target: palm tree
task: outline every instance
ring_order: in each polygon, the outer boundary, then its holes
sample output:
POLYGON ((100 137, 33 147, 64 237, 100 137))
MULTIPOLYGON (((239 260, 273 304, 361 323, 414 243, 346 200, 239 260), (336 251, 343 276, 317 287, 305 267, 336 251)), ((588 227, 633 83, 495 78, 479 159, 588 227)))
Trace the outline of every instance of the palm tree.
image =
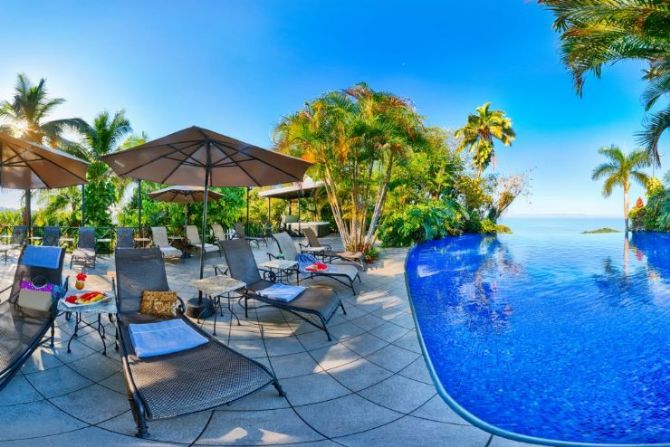
POLYGON ((631 178, 635 180, 643 186, 647 183, 649 176, 640 169, 650 166, 650 161, 648 153, 644 150, 636 150, 627 155, 618 147, 612 146, 599 149, 599 153, 607 158, 607 161, 601 164, 595 168, 592 174, 592 179, 595 180, 605 179, 602 192, 604 197, 609 197, 612 193, 614 186, 621 186, 624 191, 624 215, 626 232, 628 232, 629 200, 629 192, 631 184, 631 178))
POLYGON ((512 128, 512 123, 510 118, 506 117, 504 112, 500 110, 490 110, 490 103, 486 103, 476 109, 476 114, 469 114, 466 125, 456 131, 455 136, 461 140, 457 148, 457 152, 467 148, 473 156, 473 163, 477 171, 478 177, 488 167, 494 155, 494 139, 499 140, 504 146, 511 146, 516 136, 515 132, 512 128))
MULTIPOLYGON (((64 98, 49 98, 46 88, 46 82, 44 78, 40 79, 37 85, 32 84, 25 74, 18 74, 18 78, 13 99, 0 103, 0 121, 4 122, 0 127, 0 132, 6 133, 19 138, 23 138, 38 144, 47 142, 53 145, 64 143, 69 143, 61 135, 67 127, 77 129, 84 123, 80 118, 74 118, 45 121, 55 107, 65 102, 64 98)), ((27 204, 31 202, 31 190, 26 190, 23 198, 24 204, 24 224, 29 225, 29 213, 27 204)))
POLYGON ((315 163, 313 175, 324 181, 333 216, 344 244, 350 251, 366 251, 373 245, 375 231, 383 209, 393 168, 412 148, 422 145, 425 133, 421 118, 407 101, 389 93, 375 91, 364 84, 358 84, 346 90, 328 93, 306 104, 305 108, 283 119, 275 131, 275 141, 278 149, 315 163))
POLYGON ((102 156, 118 150, 123 142, 123 138, 132 131, 129 121, 126 119, 124 111, 118 111, 112 117, 109 112, 105 111, 95 117, 92 124, 84 122, 78 127, 78 132, 82 135, 83 139, 82 143, 68 144, 64 147, 70 153, 86 160, 90 163, 87 173, 88 182, 84 188, 85 202, 84 212, 86 221, 96 226, 109 226, 111 222, 110 208, 117 201, 122 182, 116 176, 112 176, 109 167, 100 160, 102 156))
MULTIPOLYGON (((538 0, 555 13, 554 29, 561 33, 563 61, 572 73, 578 95, 582 93, 585 75, 592 72, 597 78, 601 76, 603 66, 628 59, 645 61, 650 65, 643 78, 652 82, 645 96, 648 111, 659 97, 667 95, 668 91, 670 71, 670 4, 663 0, 590 1, 578 0, 538 0)), ((670 126, 670 106, 648 117, 643 131, 638 134, 640 141, 646 148, 654 162, 660 165, 658 143, 661 136, 670 126)))
POLYGON ((36 85, 32 84, 25 74, 19 74, 14 96, 12 100, 0 103, 0 120, 6 121, 4 125, 0 126, 0 131, 41 144, 47 142, 53 145, 63 142, 62 134, 66 128, 77 128, 84 124, 83 119, 73 118, 45 121, 49 114, 53 111, 55 107, 65 102, 64 98, 49 98, 46 89, 46 82, 43 77, 36 85))

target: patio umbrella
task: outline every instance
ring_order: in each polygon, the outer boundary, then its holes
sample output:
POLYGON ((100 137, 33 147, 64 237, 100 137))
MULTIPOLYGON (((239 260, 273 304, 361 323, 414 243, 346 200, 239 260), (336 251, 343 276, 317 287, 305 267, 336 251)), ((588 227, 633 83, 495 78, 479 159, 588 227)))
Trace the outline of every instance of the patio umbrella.
POLYGON ((24 222, 29 228, 29 233, 32 229, 31 206, 31 189, 52 189, 85 184, 88 163, 67 153, 0 133, 0 187, 25 190, 26 207, 24 217, 24 222))
MULTIPOLYGON (((172 185, 203 186, 206 193, 211 186, 223 187, 242 187, 265 186, 302 180, 306 170, 311 166, 309 162, 258 147, 204 128, 193 126, 127 150, 104 156, 103 160, 120 176, 172 185)), ((204 249, 207 213, 207 193, 203 204, 200 270, 200 279, 204 276, 204 249)), ((201 293, 196 301, 189 300, 189 314, 195 316, 204 310, 201 293)))
MULTIPOLYGON (((156 201, 176 203, 182 203, 186 205, 185 210, 186 218, 189 213, 189 204, 198 202, 204 202, 205 194, 205 188, 200 187, 181 185, 179 186, 173 186, 157 190, 148 194, 149 197, 156 201)), ((224 196, 216 191, 209 190, 207 193, 207 200, 219 200, 224 196)))

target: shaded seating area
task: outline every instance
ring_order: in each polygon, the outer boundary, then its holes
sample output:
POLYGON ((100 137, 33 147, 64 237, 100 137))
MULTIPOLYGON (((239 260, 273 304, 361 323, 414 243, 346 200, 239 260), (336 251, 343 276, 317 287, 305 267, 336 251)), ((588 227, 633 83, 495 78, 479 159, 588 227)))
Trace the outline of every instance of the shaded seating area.
POLYGON ((53 226, 44 227, 43 231, 42 246, 60 246, 61 231, 59 227, 53 226))
POLYGON ((79 231, 77 247, 72 253, 70 261, 70 269, 75 265, 82 265, 82 267, 88 267, 95 268, 96 264, 96 242, 95 228, 91 227, 80 227, 79 231))
POLYGON ((330 278, 350 288, 355 296, 357 292, 354 285, 357 279, 360 284, 361 281, 359 268, 350 264, 341 264, 333 263, 327 264, 327 269, 323 271, 312 271, 307 269, 310 263, 304 263, 299 257, 299 253, 291 236, 286 232, 272 234, 281 254, 267 253, 272 258, 284 257, 282 259, 299 261, 298 266, 299 274, 308 278, 317 277, 323 277, 330 278))
POLYGON ((0 303, 0 389, 5 386, 42 342, 48 331, 51 327, 51 342, 53 346, 53 328, 56 305, 52 302, 49 310, 43 310, 23 305, 19 299, 22 281, 28 281, 32 284, 41 281, 67 289, 67 281, 63 282, 62 273, 65 251, 58 247, 25 246, 20 254, 17 267, 12 284, 0 292, 2 295, 9 290, 9 298, 0 303))
POLYGON ((129 227, 120 227, 116 229, 116 249, 123 248, 134 248, 135 243, 134 240, 134 229, 129 227))
POLYGON ((323 286, 312 286, 307 288, 296 298, 287 302, 263 296, 263 290, 276 284, 271 280, 275 276, 270 272, 265 272, 265 279, 261 275, 249 243, 242 239, 234 239, 220 242, 231 277, 247 284, 243 293, 244 299, 245 316, 248 316, 248 300, 253 299, 263 303, 289 312, 325 332, 330 342, 331 338, 327 325, 339 307, 346 314, 344 306, 331 288, 323 286), (318 321, 313 321, 309 316, 315 317, 318 321))
POLYGON ((2 253, 4 257, 4 262, 7 262, 10 251, 19 249, 25 245, 27 237, 27 233, 28 227, 23 225, 13 227, 9 244, 4 244, 0 245, 0 253, 2 253))
POLYGON ((162 227, 151 227, 152 242, 154 247, 157 247, 165 258, 181 258, 183 254, 182 251, 176 248, 171 245, 168 238, 167 229, 161 226, 162 227))
POLYGON ((156 322, 167 319, 139 313, 143 291, 169 291, 162 252, 158 248, 116 250, 116 290, 118 311, 118 323, 123 369, 130 404, 137 428, 137 436, 144 437, 148 435, 147 421, 168 418, 209 409, 232 402, 273 384, 281 396, 283 392, 273 373, 263 365, 229 348, 200 329, 183 316, 183 305, 179 306, 174 319, 182 322, 206 340, 204 344, 188 350, 147 358, 139 358, 136 354, 129 329, 130 325, 156 322))
POLYGON ((237 222, 234 226, 235 235, 236 237, 247 241, 251 243, 255 243, 257 247, 260 247, 260 243, 264 243, 267 247, 267 242, 266 238, 262 237, 247 236, 246 231, 244 226, 241 222, 237 222))
POLYGON ((327 244, 322 244, 319 240, 316 233, 310 228, 303 229, 303 233, 307 240, 307 244, 305 245, 301 244, 302 251, 314 254, 316 256, 324 261, 329 263, 335 260, 340 260, 354 263, 360 266, 365 272, 366 268, 365 257, 363 252, 337 251, 333 250, 331 245, 327 244))
MULTIPOLYGON (((186 225, 185 228, 186 233, 186 237, 195 250, 202 250, 203 245, 197 227, 194 225, 186 225)), ((216 245, 204 242, 204 246, 205 254, 208 254, 218 252, 221 257, 222 254, 220 248, 216 245)))

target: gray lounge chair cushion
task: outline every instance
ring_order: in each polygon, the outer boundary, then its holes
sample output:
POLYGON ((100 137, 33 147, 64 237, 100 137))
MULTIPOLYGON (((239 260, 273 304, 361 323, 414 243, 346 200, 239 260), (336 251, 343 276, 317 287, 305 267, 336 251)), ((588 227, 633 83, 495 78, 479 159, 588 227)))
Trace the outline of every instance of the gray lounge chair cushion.
POLYGON ((168 247, 159 247, 162 253, 165 258, 173 258, 180 257, 182 256, 182 252, 178 249, 174 247, 170 246, 166 246, 168 247))
MULTIPOLYGON (((353 265, 329 263, 326 271, 318 272, 318 274, 326 275, 341 275, 346 276, 352 281, 358 277, 360 269, 353 265)), ((303 273, 309 274, 312 272, 306 271, 300 271, 303 273)))
POLYGON ((93 249, 83 248, 78 248, 73 251, 72 256, 72 257, 79 258, 94 258, 95 256, 95 252, 93 249))

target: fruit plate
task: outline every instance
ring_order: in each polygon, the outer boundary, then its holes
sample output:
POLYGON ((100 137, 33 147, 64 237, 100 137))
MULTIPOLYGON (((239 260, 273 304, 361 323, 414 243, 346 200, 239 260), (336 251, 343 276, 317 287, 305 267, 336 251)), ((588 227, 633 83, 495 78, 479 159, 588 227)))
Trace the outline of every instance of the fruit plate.
POLYGON ((82 291, 73 294, 69 294, 64 298, 62 300, 64 305, 69 308, 78 308, 96 305, 102 303, 103 303, 112 297, 103 292, 95 291, 82 291), (99 293, 103 297, 95 301, 90 302, 72 303, 65 300, 73 296, 78 298, 94 292, 99 293))

